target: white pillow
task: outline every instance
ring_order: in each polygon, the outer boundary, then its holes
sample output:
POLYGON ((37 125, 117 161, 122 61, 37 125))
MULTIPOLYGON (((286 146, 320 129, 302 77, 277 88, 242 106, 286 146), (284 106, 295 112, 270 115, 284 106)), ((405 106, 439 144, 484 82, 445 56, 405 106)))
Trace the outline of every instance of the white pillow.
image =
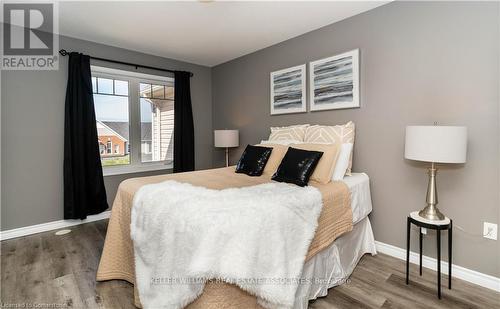
POLYGON ((332 177, 333 182, 334 181, 339 181, 343 179, 349 165, 349 158, 353 147, 353 143, 343 143, 341 146, 340 153, 336 163, 332 177))
POLYGON ((287 139, 285 140, 263 140, 259 143, 262 144, 274 144, 283 145, 287 146, 291 144, 297 144, 304 143, 294 140, 287 139))

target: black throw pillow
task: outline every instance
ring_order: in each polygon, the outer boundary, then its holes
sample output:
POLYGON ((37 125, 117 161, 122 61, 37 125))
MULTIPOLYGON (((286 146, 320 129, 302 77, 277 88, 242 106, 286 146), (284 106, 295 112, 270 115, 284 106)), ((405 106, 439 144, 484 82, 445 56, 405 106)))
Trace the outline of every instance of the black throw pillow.
POLYGON ((323 154, 323 152, 315 151, 309 151, 290 147, 281 162, 275 174, 272 176, 272 180, 283 182, 292 183, 302 187, 308 184, 309 179, 323 154))
POLYGON ((243 173, 249 176, 258 176, 262 175, 264 169, 273 149, 274 148, 258 146, 248 145, 247 146, 236 166, 236 173, 243 173))

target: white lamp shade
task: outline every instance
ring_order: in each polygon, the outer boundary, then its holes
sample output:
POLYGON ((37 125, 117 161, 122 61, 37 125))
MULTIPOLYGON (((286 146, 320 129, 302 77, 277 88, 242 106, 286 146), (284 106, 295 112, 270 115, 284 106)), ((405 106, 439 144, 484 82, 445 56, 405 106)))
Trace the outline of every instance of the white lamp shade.
POLYGON ((214 146, 217 147, 238 147, 239 145, 239 131, 237 130, 214 130, 214 146))
POLYGON ((462 126, 406 126, 405 151, 405 158, 413 160, 440 163, 466 163, 467 137, 467 128, 462 126))

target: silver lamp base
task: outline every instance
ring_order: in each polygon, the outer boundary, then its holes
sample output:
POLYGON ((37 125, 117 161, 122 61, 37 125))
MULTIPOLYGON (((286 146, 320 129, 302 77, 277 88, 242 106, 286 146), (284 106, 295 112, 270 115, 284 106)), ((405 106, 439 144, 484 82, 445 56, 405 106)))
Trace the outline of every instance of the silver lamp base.
POLYGON ((434 161, 428 171, 429 179, 426 200, 427 206, 419 212, 419 216, 429 220, 435 221, 444 220, 445 216, 440 212, 436 205, 438 204, 438 199, 436 183, 437 167, 436 169, 434 161))
POLYGON ((434 207, 429 205, 424 208, 425 209, 420 210, 418 214, 419 214, 420 217, 433 221, 440 221, 445 219, 445 216, 441 213, 437 207, 434 207))

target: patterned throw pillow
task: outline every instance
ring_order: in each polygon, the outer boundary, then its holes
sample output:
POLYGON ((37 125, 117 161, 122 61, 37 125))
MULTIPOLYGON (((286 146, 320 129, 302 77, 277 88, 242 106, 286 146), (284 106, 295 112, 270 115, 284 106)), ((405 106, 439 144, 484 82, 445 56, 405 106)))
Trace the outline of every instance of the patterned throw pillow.
POLYGON ((304 140, 306 130, 309 125, 305 124, 303 125, 297 125, 282 127, 271 127, 271 133, 268 140, 271 141, 288 140, 292 140, 298 142, 303 142, 304 140))
POLYGON ((288 146, 291 144, 301 144, 295 140, 291 140, 285 139, 287 140, 276 140, 272 141, 268 140, 263 140, 259 143, 263 145, 270 144, 277 144, 281 145, 288 146))
MULTIPOLYGON (((304 140, 307 143, 336 143, 341 144, 346 143, 350 143, 354 144, 355 134, 355 124, 351 121, 350 121, 344 125, 328 126, 316 125, 308 126, 306 129, 304 140)), ((346 175, 351 175, 352 163, 352 150, 349 159, 349 163, 348 167, 346 171, 346 175)))

